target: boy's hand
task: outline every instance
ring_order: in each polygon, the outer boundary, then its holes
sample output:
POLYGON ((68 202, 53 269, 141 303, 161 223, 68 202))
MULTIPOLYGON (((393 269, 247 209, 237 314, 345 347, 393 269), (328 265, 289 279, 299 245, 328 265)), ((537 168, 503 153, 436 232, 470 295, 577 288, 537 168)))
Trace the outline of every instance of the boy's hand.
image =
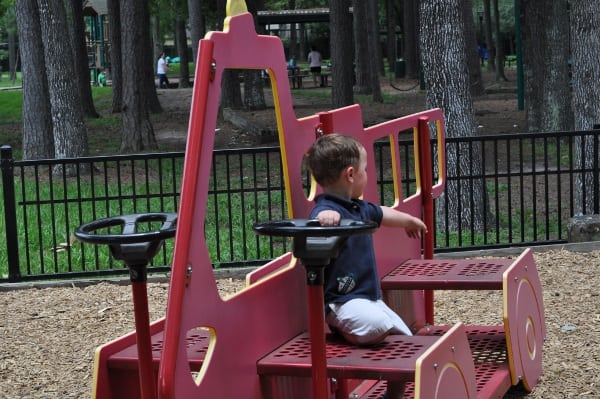
POLYGON ((405 227, 406 234, 411 238, 420 238, 422 233, 427 233, 427 227, 423 221, 415 217, 411 217, 407 220, 407 224, 405 227))
POLYGON ((341 219, 341 215, 337 211, 329 210, 325 210, 320 212, 319 213, 316 218, 317 218, 322 226, 334 226, 339 225, 341 219))

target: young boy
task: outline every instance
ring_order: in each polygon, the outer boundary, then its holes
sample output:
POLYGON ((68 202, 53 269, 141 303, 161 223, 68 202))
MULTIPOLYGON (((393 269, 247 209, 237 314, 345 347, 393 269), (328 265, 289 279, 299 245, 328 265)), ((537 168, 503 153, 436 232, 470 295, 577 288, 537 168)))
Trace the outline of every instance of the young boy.
MULTIPOLYGON (((362 345, 370 345, 380 342, 389 334, 398 333, 412 335, 410 330, 400 317, 381 300, 381 292, 375 258, 372 235, 351 235, 337 256, 325 270, 325 302, 326 320, 332 329, 340 334, 351 343, 362 345)), ((317 197, 310 217, 318 219, 323 226, 339 225, 340 219, 355 219, 376 221, 379 225, 404 228, 409 237, 417 239, 427 228, 420 219, 385 206, 380 206, 361 199, 367 180, 366 162, 366 151, 359 141, 351 137, 339 134, 330 134, 321 137, 313 144, 305 156, 307 166, 324 193, 317 197)))
MULTIPOLYGON (((324 289, 326 321, 332 330, 342 335, 348 342, 359 345, 371 345, 380 342, 389 334, 413 334, 401 318, 382 301, 373 243, 371 235, 363 234, 349 237, 336 258, 325 268, 325 285, 324 289)), ((310 217, 319 219, 321 225, 332 226, 339 224, 341 219, 371 220, 381 225, 404 228, 410 238, 420 238, 422 232, 427 232, 426 226, 421 220, 410 215, 385 206, 380 206, 360 199, 367 181, 366 160, 366 151, 359 141, 351 137, 339 134, 331 134, 319 137, 305 155, 306 165, 325 193, 317 196, 310 217)), ((404 383, 388 381, 387 393, 382 397, 389 399, 403 398, 404 383)))

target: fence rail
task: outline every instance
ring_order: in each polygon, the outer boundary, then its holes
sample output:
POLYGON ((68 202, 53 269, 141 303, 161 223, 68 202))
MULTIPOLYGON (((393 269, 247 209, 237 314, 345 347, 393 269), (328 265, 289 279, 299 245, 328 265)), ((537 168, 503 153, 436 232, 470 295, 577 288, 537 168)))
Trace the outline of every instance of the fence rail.
MULTIPOLYGON (((100 218, 122 214, 152 212, 176 212, 178 208, 184 153, 180 152, 28 161, 13 159, 11 147, 3 146, 1 150, 2 196, 0 219, 5 227, 5 242, 0 244, 6 251, 0 251, 0 283, 45 279, 107 276, 127 273, 126 268, 111 258, 107 247, 86 245, 77 242, 72 233, 80 225, 100 218)), ((449 162, 446 195, 436 203, 436 252, 520 246, 566 242, 568 219, 578 213, 599 213, 598 177, 599 130, 580 132, 566 132, 447 138, 446 151, 449 162), (479 209, 483 216, 458 214, 464 208, 479 209)), ((206 215, 205 232, 214 267, 225 267, 258 265, 290 249, 289 243, 282 239, 255 236, 250 229, 255 222, 285 218, 287 213, 279 147, 214 150, 206 215)), ((370 176, 378 180, 381 202, 394 201, 387 143, 376 143, 377 170, 370 176)), ((401 141, 402 176, 401 189, 405 198, 416 191, 412 137, 401 141)), ((173 245, 167 240, 160 256, 155 257, 149 272, 168 272, 173 245)))

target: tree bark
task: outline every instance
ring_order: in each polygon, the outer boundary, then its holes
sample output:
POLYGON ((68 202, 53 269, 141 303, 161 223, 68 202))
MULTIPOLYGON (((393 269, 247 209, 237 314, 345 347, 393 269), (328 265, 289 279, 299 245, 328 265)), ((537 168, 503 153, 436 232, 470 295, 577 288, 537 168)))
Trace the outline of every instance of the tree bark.
MULTIPOLYGON (((243 103, 239 75, 241 70, 225 70, 222 75, 221 90, 221 99, 220 108, 242 109, 243 103)), ((217 0, 217 10, 218 30, 222 30, 225 17, 226 17, 226 0, 217 0)))
POLYGON ((199 41, 202 39, 206 32, 205 21, 204 16, 202 12, 202 8, 203 0, 188 0, 188 9, 190 32, 191 42, 192 44, 193 60, 195 63, 197 61, 199 41))
POLYGON ((544 72, 542 81, 543 87, 541 121, 541 130, 546 131, 572 130, 573 126, 571 102, 571 93, 569 85, 569 73, 568 66, 570 53, 569 42, 568 0, 546 0, 545 43, 547 47, 546 59, 543 64, 544 72))
POLYGON ((463 14, 465 25, 465 37, 467 60, 469 75, 469 82, 471 90, 471 94, 474 96, 478 96, 484 94, 484 88, 479 55, 477 49, 477 38, 474 26, 472 7, 472 0, 464 0, 463 14))
POLYGON ((569 45, 568 38, 567 0, 530 0, 524 2, 523 47, 523 60, 528 132, 568 130, 572 127, 568 70, 569 45))
MULTIPOLYGON (((44 47, 44 54, 46 61, 46 71, 51 109, 54 141, 55 157, 59 159, 64 158, 87 156, 88 152, 87 136, 85 128, 77 84, 73 78, 75 76, 74 65, 67 26, 66 12, 62 0, 38 0, 41 30, 44 47)), ((70 175, 78 172, 74 168, 67 167, 65 174, 70 175)), ((63 168, 55 169, 55 173, 60 173, 63 168)))
POLYGON ((76 81, 77 81, 82 110, 86 117, 97 118, 100 116, 95 109, 90 82, 90 72, 85 35, 85 31, 83 11, 83 0, 71 0, 67 2, 69 8, 67 12, 70 16, 72 29, 70 30, 73 54, 76 81))
POLYGON ((110 35, 110 60, 109 67, 110 77, 112 81, 112 113, 121 113, 123 106, 122 68, 122 59, 121 32, 120 9, 118 0, 107 0, 107 6, 109 15, 110 35))
POLYGON ((522 24, 523 62, 525 105, 527 116, 527 124, 529 132, 538 132, 542 130, 542 111, 544 64, 546 60, 545 29, 544 31, 545 0, 524 0, 522 10, 522 24))
POLYGON ((395 62, 397 57, 396 50, 396 34, 395 30, 396 26, 396 18, 394 4, 393 0, 385 0, 386 24, 386 56, 388 65, 388 69, 389 73, 395 73, 395 62))
POLYGON ((500 31, 500 18, 499 13, 498 0, 493 0, 494 16, 495 44, 496 53, 495 58, 497 62, 496 67, 496 79, 497 81, 501 80, 506 81, 508 80, 505 75, 504 70, 504 53, 500 31))
MULTIPOLYGON (((244 94, 243 100, 245 109, 257 110, 266 109, 267 106, 264 94, 264 84, 262 79, 260 70, 248 70, 244 72, 244 94)), ((257 22, 257 11, 264 8, 264 0, 247 0, 246 2, 249 12, 253 15, 254 21, 255 29, 258 34, 265 34, 261 31, 262 27, 257 22)))
POLYGON ((368 56, 369 66, 370 83, 373 102, 383 102, 380 80, 380 66, 383 65, 382 58, 381 44, 379 38, 379 28, 377 6, 376 2, 367 1, 367 25, 368 49, 371 50, 368 56))
POLYGON ((487 68, 488 72, 495 72, 495 59, 496 53, 495 46, 492 33, 492 26, 491 9, 490 0, 483 0, 484 8, 485 30, 485 34, 486 46, 488 50, 488 64, 487 68))
MULTIPOLYGON (((133 53, 129 53, 129 57, 123 56, 123 62, 130 62, 131 54, 135 54, 142 62, 141 66, 144 76, 138 82, 139 88, 142 92, 142 95, 146 102, 146 107, 150 113, 161 113, 163 110, 158 99, 155 82, 155 64, 158 58, 154 58, 152 48, 152 43, 150 31, 150 17, 148 1, 136 0, 131 0, 140 7, 139 14, 140 20, 136 22, 139 26, 140 35, 139 38, 141 42, 137 52, 133 53)), ((121 10, 124 8, 121 4, 121 10)))
MULTIPOLYGON (((420 46, 427 92, 427 107, 440 107, 444 114, 447 137, 475 136, 476 132, 473 105, 469 87, 465 46, 462 0, 452 0, 441 2, 434 0, 421 0, 421 34, 420 46)), ((469 176, 481 176, 482 169, 481 148, 476 145, 460 148, 453 145, 447 145, 447 171, 448 176, 445 194, 438 201, 438 215, 442 215, 445 206, 448 210, 447 221, 440 216, 437 223, 447 223, 443 228, 454 231, 465 229, 483 231, 485 226, 487 203, 484 181, 480 178, 465 178, 469 176), (478 198, 482 201, 472 202, 470 198, 478 198)))
POLYGON ((404 6, 403 19, 403 28, 402 32, 404 41, 404 53, 403 58, 405 62, 406 73, 406 77, 410 79, 415 79, 419 78, 421 71, 421 63, 419 51, 419 40, 418 36, 419 24, 419 8, 420 0, 411 1, 407 0, 403 2, 404 6))
POLYGON ((350 105, 354 103, 353 92, 353 61, 352 40, 348 39, 352 37, 352 17, 349 12, 350 1, 346 0, 330 0, 330 42, 336 45, 331 45, 330 48, 332 63, 332 104, 333 108, 338 108, 350 105))
POLYGON ((176 31, 176 35, 177 49, 180 60, 179 88, 187 88, 191 86, 189 80, 190 76, 189 71, 189 58, 188 60, 186 24, 182 16, 177 18, 175 23, 176 31))
MULTIPOLYGON (((298 47, 298 41, 297 24, 293 22, 290 26, 290 31, 289 52, 288 57, 290 58, 294 57, 297 60, 301 58, 298 47)), ((287 0, 287 6, 288 10, 296 10, 296 0, 287 0)))
POLYGON ((9 80, 16 81, 17 77, 17 66, 18 62, 17 51, 17 25, 15 12, 13 8, 9 7, 6 11, 4 15, 4 28, 7 36, 8 48, 9 72, 9 80))
POLYGON ((143 9, 148 4, 143 0, 120 1, 121 32, 122 38, 122 53, 123 95, 122 130, 120 151, 124 153, 158 149, 149 115, 148 104, 145 98, 144 80, 148 79, 146 57, 141 55, 150 53, 150 47, 148 42, 141 37, 150 34, 147 27, 149 20, 144 18, 146 14, 143 9), (132 54, 139 55, 139 57, 131 56, 132 54), (141 26, 146 24, 146 30, 141 26), (146 45, 148 49, 142 49, 146 45))
POLYGON ((353 22, 355 57, 354 61, 355 67, 355 74, 356 80, 354 86, 354 92, 360 94, 372 94, 371 73, 370 74, 371 62, 370 58, 371 56, 368 29, 365 29, 369 22, 368 1, 352 0, 353 10, 353 22))
POLYGON ((22 62, 23 88, 23 103, 22 108, 23 130, 23 159, 45 159, 54 157, 54 143, 47 77, 45 71, 44 53, 39 15, 36 0, 20 0, 15 3, 15 8, 20 41, 19 51, 22 62))
MULTIPOLYGON (((573 105, 575 129, 579 131, 592 129, 595 125, 600 124, 600 65, 597 60, 600 53, 600 43, 598 39, 600 35, 600 3, 596 0, 580 0, 571 3, 571 33, 573 96, 573 105)), ((591 214, 597 211, 599 199, 594 197, 594 177, 591 172, 580 175, 577 180, 575 197, 576 203, 575 214, 591 214)), ((576 144, 577 154, 577 167, 592 170, 594 160, 594 141, 592 137, 588 137, 584 140, 579 140, 576 144)))

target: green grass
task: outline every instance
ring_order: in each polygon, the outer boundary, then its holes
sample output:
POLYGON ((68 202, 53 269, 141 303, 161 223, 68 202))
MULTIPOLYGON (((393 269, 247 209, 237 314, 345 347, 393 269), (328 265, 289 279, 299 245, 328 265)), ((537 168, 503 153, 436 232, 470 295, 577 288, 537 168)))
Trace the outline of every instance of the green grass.
POLYGON ((1 88, 14 87, 18 87, 22 86, 22 76, 21 72, 17 72, 17 79, 14 81, 9 79, 9 73, 5 71, 1 73, 0 74, 0 90, 1 88))
POLYGON ((6 90, 4 91, 0 91, 0 124, 14 124, 21 123, 22 119, 22 90, 6 90))

